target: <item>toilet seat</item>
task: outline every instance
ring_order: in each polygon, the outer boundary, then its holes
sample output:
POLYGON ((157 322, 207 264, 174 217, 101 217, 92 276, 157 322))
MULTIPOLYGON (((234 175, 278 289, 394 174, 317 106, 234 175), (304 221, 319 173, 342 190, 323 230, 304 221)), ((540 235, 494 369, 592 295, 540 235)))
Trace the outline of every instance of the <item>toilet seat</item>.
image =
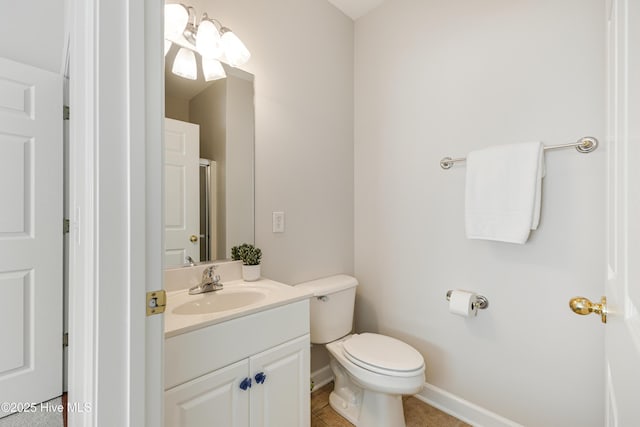
POLYGON ((354 335, 343 341, 343 353, 348 360, 357 365, 363 368, 379 374, 400 377, 410 377, 423 370, 424 370, 424 360, 421 354, 411 346, 397 339, 383 335, 371 333, 362 333, 364 334, 354 335))

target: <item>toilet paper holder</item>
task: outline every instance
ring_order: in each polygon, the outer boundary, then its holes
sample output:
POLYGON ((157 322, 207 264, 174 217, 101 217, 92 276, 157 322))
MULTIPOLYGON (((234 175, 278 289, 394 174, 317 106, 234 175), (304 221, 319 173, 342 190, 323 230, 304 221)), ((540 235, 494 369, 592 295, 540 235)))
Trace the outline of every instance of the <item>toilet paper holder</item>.
MULTIPOLYGON (((484 309, 488 308, 489 304, 489 303, 488 299, 484 296, 480 295, 476 295, 476 299, 475 304, 478 309, 484 309)), ((449 301, 451 297, 451 295, 453 291, 452 290, 448 290, 446 294, 446 298, 448 302, 449 301)))

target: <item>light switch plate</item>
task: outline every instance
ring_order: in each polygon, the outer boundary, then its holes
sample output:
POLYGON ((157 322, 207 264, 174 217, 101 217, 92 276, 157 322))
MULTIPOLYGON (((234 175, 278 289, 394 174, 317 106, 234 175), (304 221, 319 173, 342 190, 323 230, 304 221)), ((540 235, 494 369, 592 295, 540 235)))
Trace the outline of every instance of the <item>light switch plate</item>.
POLYGON ((284 212, 279 211, 281 212, 273 212, 273 219, 272 224, 274 233, 283 233, 285 230, 285 219, 284 212))

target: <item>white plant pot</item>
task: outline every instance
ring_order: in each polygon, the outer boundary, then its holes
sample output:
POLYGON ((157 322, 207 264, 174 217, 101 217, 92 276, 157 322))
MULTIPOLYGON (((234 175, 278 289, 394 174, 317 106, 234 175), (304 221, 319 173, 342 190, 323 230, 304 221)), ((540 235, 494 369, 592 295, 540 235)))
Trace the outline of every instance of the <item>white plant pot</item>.
POLYGON ((242 265, 242 272, 243 280, 244 280, 248 282, 252 281, 256 281, 260 279, 260 265, 242 265))

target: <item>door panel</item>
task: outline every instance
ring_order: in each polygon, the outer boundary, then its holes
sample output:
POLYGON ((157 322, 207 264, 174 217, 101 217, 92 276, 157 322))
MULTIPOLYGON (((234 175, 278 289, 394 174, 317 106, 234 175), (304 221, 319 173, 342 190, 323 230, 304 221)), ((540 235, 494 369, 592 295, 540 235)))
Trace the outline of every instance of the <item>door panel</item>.
MULTIPOLYGON (((0 402, 41 402, 60 395, 62 387, 62 188, 62 78, 56 74, 0 58, 0 198, 2 205, 0 212, 0 323, 3 333, 3 349, 0 353, 0 402)), ((8 414, 0 411, 0 417, 8 414)))
POLYGON ((30 198, 33 194, 33 185, 30 178, 33 170, 33 160, 29 154, 33 151, 31 138, 27 136, 17 136, 4 133, 0 135, 0 147, 2 147, 2 156, 0 160, 0 179, 5 185, 0 186, 0 198, 3 204, 3 212, 0 218, 0 233, 5 236, 14 234, 23 235, 32 228, 31 219, 29 214, 30 206, 30 198))
POLYGON ((194 124, 179 121, 171 119, 165 119, 165 266, 183 265, 187 256, 199 262, 199 175, 199 126, 194 124), (191 242, 191 236, 195 236, 198 240, 191 242))

